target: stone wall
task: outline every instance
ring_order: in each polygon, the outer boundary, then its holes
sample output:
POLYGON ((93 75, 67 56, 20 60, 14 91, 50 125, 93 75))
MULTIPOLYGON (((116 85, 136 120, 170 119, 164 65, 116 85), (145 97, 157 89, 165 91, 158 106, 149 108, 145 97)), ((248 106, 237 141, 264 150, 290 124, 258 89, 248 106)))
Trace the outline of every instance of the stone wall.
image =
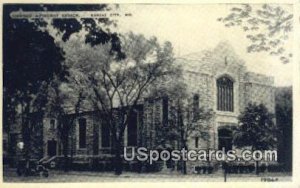
MULTIPOLYGON (((238 122, 238 117, 247 105, 249 103, 264 104, 273 114, 275 111, 275 101, 274 78, 260 74, 248 72, 243 62, 234 52, 232 47, 226 43, 222 43, 210 52, 206 52, 202 54, 192 54, 180 59, 179 62, 184 68, 184 80, 188 87, 188 91, 191 95, 198 94, 200 98, 200 107, 204 107, 206 109, 213 109, 215 114, 210 122, 207 122, 212 125, 210 132, 212 139, 209 148, 218 148, 218 128, 224 126, 237 126, 238 122), (216 80, 222 76, 228 76, 234 83, 234 112, 217 111, 217 91, 216 80)), ((197 165, 197 162, 190 162, 188 165, 189 171, 192 172, 195 165, 197 165)), ((189 143, 189 148, 193 148, 195 144, 193 138, 190 138, 189 143)))
POLYGON ((151 98, 153 99, 148 98, 147 100, 146 98, 143 107, 143 125, 141 128, 141 132, 142 136, 141 145, 146 147, 149 149, 158 147, 161 144, 159 139, 157 138, 161 138, 160 135, 161 133, 162 135, 163 127, 168 125, 163 125, 164 119, 163 121, 164 116, 163 111, 164 113, 164 108, 168 108, 168 106, 164 106, 164 99, 160 98, 151 98))
POLYGON ((244 105, 246 105, 249 103, 264 104, 268 108, 271 113, 275 113, 275 94, 274 79, 271 77, 264 76, 264 75, 247 72, 245 75, 244 82, 245 80, 244 86, 244 90, 245 96, 244 105))

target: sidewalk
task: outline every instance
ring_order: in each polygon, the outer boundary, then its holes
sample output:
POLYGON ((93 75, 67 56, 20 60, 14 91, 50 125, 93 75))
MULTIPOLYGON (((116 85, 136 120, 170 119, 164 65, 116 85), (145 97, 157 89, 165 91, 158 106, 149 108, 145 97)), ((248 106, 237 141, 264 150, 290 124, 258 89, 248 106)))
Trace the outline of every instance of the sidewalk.
MULTIPOLYGON (((4 182, 69 182, 128 182, 132 181, 151 182, 155 181, 156 182, 183 182, 187 181, 194 182, 224 182, 224 174, 220 171, 213 174, 193 174, 185 175, 175 172, 170 174, 162 173, 141 173, 125 172, 117 177, 113 172, 96 172, 86 171, 82 172, 76 171, 69 171, 67 172, 50 170, 49 177, 47 178, 37 176, 21 177, 17 176, 16 169, 9 168, 4 170, 4 176, 3 178, 4 182)), ((267 179, 272 180, 281 181, 279 182, 291 181, 291 176, 287 173, 263 173, 258 176, 254 174, 227 174, 227 182, 232 182, 237 181, 244 182, 248 181, 255 182, 260 182, 267 179)))

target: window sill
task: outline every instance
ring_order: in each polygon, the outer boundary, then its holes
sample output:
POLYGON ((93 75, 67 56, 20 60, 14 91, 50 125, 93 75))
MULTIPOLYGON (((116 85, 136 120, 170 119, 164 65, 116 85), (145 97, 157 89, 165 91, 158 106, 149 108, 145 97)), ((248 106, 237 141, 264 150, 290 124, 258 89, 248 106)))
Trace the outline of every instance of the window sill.
POLYGON ((218 111, 217 109, 216 114, 218 115, 222 115, 235 117, 239 115, 235 112, 225 111, 218 111))

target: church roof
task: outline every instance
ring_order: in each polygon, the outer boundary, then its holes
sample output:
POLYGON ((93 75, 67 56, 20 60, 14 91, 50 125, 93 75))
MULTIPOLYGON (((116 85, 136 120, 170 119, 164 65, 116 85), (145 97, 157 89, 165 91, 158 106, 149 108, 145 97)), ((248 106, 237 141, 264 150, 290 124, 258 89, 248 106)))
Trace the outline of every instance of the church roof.
POLYGON ((176 62, 178 66, 180 66, 186 71, 198 72, 207 73, 211 73, 213 68, 219 64, 224 62, 225 61, 236 64, 238 66, 242 66, 245 64, 243 60, 236 54, 234 49, 230 43, 226 41, 222 41, 213 49, 200 51, 200 52, 191 53, 186 55, 181 56, 176 58, 176 62))

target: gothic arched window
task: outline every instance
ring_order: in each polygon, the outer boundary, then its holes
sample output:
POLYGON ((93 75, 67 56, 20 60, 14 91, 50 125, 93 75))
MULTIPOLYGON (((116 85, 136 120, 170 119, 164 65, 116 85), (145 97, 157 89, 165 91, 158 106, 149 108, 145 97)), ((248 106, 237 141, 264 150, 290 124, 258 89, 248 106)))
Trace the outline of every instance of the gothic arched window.
POLYGON ((234 110, 234 98, 233 85, 233 81, 227 77, 225 76, 218 79, 217 80, 217 110, 222 111, 228 111, 233 112, 234 110))

